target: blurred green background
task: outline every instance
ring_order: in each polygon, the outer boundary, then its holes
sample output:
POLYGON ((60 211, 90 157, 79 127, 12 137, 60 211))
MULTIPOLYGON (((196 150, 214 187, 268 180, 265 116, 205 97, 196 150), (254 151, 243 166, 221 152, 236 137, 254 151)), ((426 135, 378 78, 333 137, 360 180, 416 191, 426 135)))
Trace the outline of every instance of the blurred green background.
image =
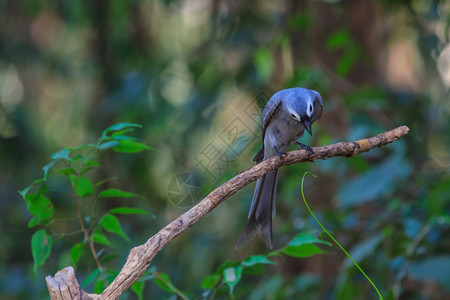
MULTIPOLYGON (((313 127, 314 137, 304 137, 303 142, 312 146, 370 136, 406 124, 411 130, 408 136, 390 145, 350 159, 342 157, 285 167, 280 171, 274 234, 275 247, 280 247, 297 233, 318 228, 300 200, 300 178, 309 169, 319 178, 307 177, 305 189, 308 202, 323 223, 363 267, 387 299, 450 299, 450 153, 449 93, 450 81, 450 2, 442 0, 377 1, 373 0, 283 1, 179 0, 82 1, 2 0, 0 9, 0 299, 48 299, 44 277, 70 264, 68 248, 83 238, 76 235, 55 244, 50 258, 37 275, 33 273, 30 239, 34 231, 26 228, 31 216, 17 191, 42 176, 42 167, 50 161, 50 155, 65 147, 94 142, 105 128, 117 122, 132 122, 144 125, 135 135, 159 151, 142 152, 136 155, 110 153, 99 158, 103 167, 96 177, 118 176, 107 185, 140 194, 142 198, 102 201, 102 209, 124 204, 147 209, 156 216, 121 217, 122 226, 131 239, 130 244, 114 236, 120 247, 105 249, 118 256, 107 264, 115 269, 122 266, 131 247, 141 244, 214 188, 252 165, 252 158, 260 146, 259 115, 264 104, 273 93, 283 88, 300 86, 319 90, 324 100, 324 115, 313 127), (177 194, 176 180, 187 179, 198 189, 184 199, 177 194)), ((237 253, 232 248, 245 225, 254 183, 236 194, 167 246, 151 264, 161 271, 169 274, 174 284, 193 298, 202 299, 201 281, 227 259, 240 260, 250 255, 269 252, 259 240, 237 253)), ((278 265, 266 267, 266 276, 245 275, 235 289, 236 299, 377 299, 369 284, 335 245, 328 254, 305 259, 277 259, 278 265)), ((96 267, 87 252, 75 272, 80 282, 96 267)), ((145 289, 145 298, 174 299, 150 281, 145 289)), ((73 214, 73 202, 55 199, 55 214, 62 216, 73 214)), ((74 225, 62 222, 52 225, 54 231, 63 233, 74 225)), ((132 293, 126 293, 122 299, 136 299, 132 293)), ((218 299, 229 299, 226 291, 218 299)))

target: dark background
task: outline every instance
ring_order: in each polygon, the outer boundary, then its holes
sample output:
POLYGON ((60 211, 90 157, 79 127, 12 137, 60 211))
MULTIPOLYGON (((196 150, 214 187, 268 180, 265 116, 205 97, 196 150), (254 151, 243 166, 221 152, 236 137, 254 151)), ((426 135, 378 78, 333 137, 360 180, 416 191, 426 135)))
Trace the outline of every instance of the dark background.
MULTIPOLYGON (((283 88, 300 86, 319 90, 324 100, 324 115, 313 127, 313 136, 301 140, 311 146, 372 136, 401 125, 410 126, 410 134, 401 141, 353 158, 338 158, 282 168, 279 175, 277 216, 274 220, 274 244, 279 248, 298 232, 319 228, 300 201, 299 184, 304 171, 310 170, 319 177, 306 179, 305 192, 310 205, 323 223, 363 267, 387 299, 450 299, 450 187, 449 164, 450 129, 449 122, 450 50, 449 46, 450 6, 448 1, 405 0, 399 1, 354 0, 350 1, 261 1, 206 0, 56 1, 31 0, 26 1, 0 1, 0 287, 1 299, 48 299, 44 278, 69 265, 68 252, 71 244, 81 241, 81 234, 55 244, 50 258, 36 276, 33 272, 30 239, 34 231, 26 228, 30 217, 25 204, 17 192, 42 175, 42 167, 50 161, 50 155, 66 147, 95 141, 103 129, 117 122, 132 122, 144 125, 135 135, 159 151, 142 152, 136 155, 107 153, 99 158, 103 167, 97 177, 118 176, 107 186, 131 191, 145 197, 104 202, 102 209, 123 204, 149 209, 157 218, 145 216, 121 217, 122 226, 131 239, 131 244, 112 236, 120 247, 105 249, 119 256, 108 264, 114 268, 121 268, 130 248, 140 244, 214 188, 252 165, 252 158, 260 146, 258 111, 273 93, 283 88), (201 191, 179 205, 170 193, 174 178, 185 178, 191 174, 201 191)), ((259 241, 237 253, 233 250, 235 242, 244 226, 254 184, 239 192, 166 247, 152 263, 160 271, 169 274, 175 285, 193 298, 201 299, 200 281, 227 259, 242 259, 249 255, 270 252, 259 241)), ((328 254, 305 259, 278 258, 278 266, 266 267, 266 276, 245 275, 234 291, 237 299, 377 299, 368 283, 335 245, 328 254)), ((80 281, 96 266, 87 253, 76 270, 80 281)), ((144 295, 164 299, 172 297, 150 281, 144 295)), ((73 213, 73 202, 55 201, 55 214, 62 216, 73 213)), ((54 229, 63 233, 71 224, 58 224, 54 229)), ((218 298, 228 299, 226 291, 218 298)), ((130 292, 123 299, 134 298, 130 292)))

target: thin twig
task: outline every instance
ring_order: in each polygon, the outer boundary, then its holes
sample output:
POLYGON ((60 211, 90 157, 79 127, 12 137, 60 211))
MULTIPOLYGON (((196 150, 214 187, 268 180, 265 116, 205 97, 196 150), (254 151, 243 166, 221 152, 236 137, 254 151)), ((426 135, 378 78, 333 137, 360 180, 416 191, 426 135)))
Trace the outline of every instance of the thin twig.
POLYGON ((77 172, 76 182, 75 180, 74 188, 74 192, 72 195, 74 199, 77 211, 77 217, 79 221, 80 227, 85 239, 89 245, 90 250, 93 256, 95 262, 97 266, 101 273, 103 273, 103 268, 100 263, 97 256, 95 248, 93 239, 89 238, 89 230, 85 228, 84 223, 81 216, 81 210, 77 195, 76 194, 76 189, 78 182, 78 174, 77 172))
POLYGON ((224 286, 225 283, 222 279, 220 283, 221 284, 218 284, 214 290, 213 294, 207 299, 209 300, 214 300, 216 296, 218 291, 224 286))

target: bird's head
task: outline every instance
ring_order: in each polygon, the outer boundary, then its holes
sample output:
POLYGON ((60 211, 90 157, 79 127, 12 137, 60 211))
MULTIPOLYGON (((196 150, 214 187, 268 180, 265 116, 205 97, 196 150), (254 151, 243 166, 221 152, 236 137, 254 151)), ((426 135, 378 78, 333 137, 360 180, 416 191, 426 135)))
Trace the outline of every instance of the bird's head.
MULTIPOLYGON (((316 102, 320 101, 320 110, 322 106, 322 101, 321 97, 319 93, 315 91, 302 88, 293 88, 290 96, 285 100, 287 109, 291 117, 296 121, 302 124, 307 131, 312 135, 311 125, 316 118, 316 114, 315 110, 317 106, 316 102)), ((318 112, 320 117, 322 111, 318 112)))

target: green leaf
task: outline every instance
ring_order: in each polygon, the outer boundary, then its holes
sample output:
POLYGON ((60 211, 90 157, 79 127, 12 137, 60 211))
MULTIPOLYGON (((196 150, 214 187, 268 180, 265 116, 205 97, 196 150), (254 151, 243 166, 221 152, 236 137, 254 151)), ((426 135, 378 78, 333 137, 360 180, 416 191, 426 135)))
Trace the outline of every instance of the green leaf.
POLYGON ((122 229, 119 221, 115 216, 110 214, 107 214, 102 217, 100 221, 100 225, 107 231, 118 234, 118 235, 122 236, 125 240, 129 242, 129 240, 128 236, 124 233, 122 229))
POLYGON ((19 190, 18 192, 25 200, 25 197, 30 190, 34 185, 39 184, 44 182, 44 179, 41 178, 39 179, 34 180, 32 184, 22 190, 19 190))
POLYGON ((128 198, 134 196, 138 196, 138 195, 128 192, 117 189, 111 188, 110 189, 102 190, 104 191, 100 192, 99 197, 119 197, 128 198))
POLYGON ((137 153, 144 150, 151 150, 152 148, 143 143, 137 141, 131 140, 119 140, 119 145, 115 147, 114 146, 114 150, 118 152, 129 153, 137 153))
POLYGON ((84 242, 81 242, 76 244, 71 248, 70 255, 73 264, 75 267, 80 258, 83 252, 83 248, 85 244, 84 242))
POLYGON ((117 180, 119 178, 115 177, 109 177, 111 178, 107 178, 96 183, 95 186, 96 188, 108 182, 113 180, 117 180))
POLYGON ((107 141, 98 145, 97 148, 101 150, 105 150, 108 149, 115 147, 119 145, 119 142, 115 140, 109 140, 111 141, 107 141))
POLYGON ((114 246, 104 234, 98 231, 93 234, 92 238, 95 243, 105 245, 114 247, 114 246))
POLYGON ((175 292, 172 288, 173 285, 168 275, 160 272, 158 275, 153 278, 153 281, 164 291, 173 293, 175 292))
POLYGON ((73 188, 78 196, 82 197, 87 196, 92 194, 94 190, 93 185, 89 179, 85 177, 81 176, 77 177, 73 175, 69 175, 70 180, 73 188))
POLYGON ((56 164, 58 160, 54 160, 52 161, 43 167, 42 169, 44 172, 44 174, 43 179, 46 180, 48 175, 48 173, 51 167, 56 164))
POLYGON ((117 123, 119 124, 115 124, 109 127, 102 132, 102 136, 100 138, 98 142, 99 144, 110 138, 108 135, 110 132, 115 131, 121 131, 126 129, 141 128, 142 128, 142 126, 138 124, 130 123, 117 123))
POLYGON ((131 285, 131 289, 137 296, 138 300, 143 300, 143 293, 145 285, 145 282, 141 281, 136 281, 131 285))
POLYGON ((251 256, 242 262, 241 265, 248 267, 258 264, 271 264, 276 265, 278 264, 268 259, 267 256, 263 255, 254 255, 256 256, 251 256))
POLYGON ((82 285, 83 289, 84 289, 93 282, 97 278, 100 273, 99 269, 96 269, 93 271, 83 280, 82 285))
POLYGON ((310 233, 300 233, 295 236, 281 251, 283 253, 291 256, 298 257, 308 257, 317 254, 327 253, 314 244, 323 244, 328 246, 332 246, 332 244, 326 241, 320 239, 310 233))
POLYGON ((310 233, 306 232, 307 233, 300 233, 295 236, 288 244, 290 246, 299 246, 305 244, 311 244, 316 243, 323 244, 328 246, 332 246, 332 243, 329 242, 321 239, 310 233))
POLYGON ((73 168, 67 167, 69 168, 65 168, 57 170, 57 173, 64 175, 72 175, 76 174, 75 170, 73 168))
POLYGON ((38 219, 36 217, 32 217, 32 218, 28 223, 28 228, 32 228, 38 224, 38 219))
POLYGON ((262 264, 258 264, 248 267, 244 267, 243 270, 243 274, 256 275, 263 275, 265 274, 264 265, 262 264))
POLYGON ((21 196, 25 199, 25 197, 29 191, 33 186, 33 182, 32 184, 22 190, 20 190, 18 191, 21 196))
POLYGON ((71 158, 69 156, 70 150, 68 149, 64 149, 51 155, 51 158, 54 160, 64 159, 70 161, 71 161, 71 158))
POLYGON ((84 163, 85 167, 101 167, 101 166, 98 162, 93 160, 90 160, 84 163))
POLYGON ((303 244, 305 245, 295 246, 286 246, 281 252, 287 255, 300 258, 307 257, 317 254, 322 254, 327 252, 325 251, 324 251, 317 246, 313 244, 303 244))
POLYGON ((34 233, 31 240, 32 254, 34 260, 34 264, 33 269, 36 274, 38 267, 42 266, 48 258, 50 256, 52 243, 52 236, 48 235, 44 229, 40 229, 34 233))
POLYGON ((128 128, 126 129, 114 132, 115 133, 111 134, 111 137, 115 137, 116 138, 120 136, 122 136, 126 133, 134 131, 133 130, 132 128, 128 128))
POLYGON ((219 274, 223 272, 226 268, 238 266, 240 264, 231 260, 227 260, 224 262, 218 267, 216 272, 219 274))
POLYGON ((110 138, 112 140, 118 141, 123 140, 132 140, 137 141, 138 139, 134 137, 130 136, 120 135, 112 134, 110 138))
POLYGON ((103 279, 97 278, 94 284, 93 292, 96 294, 101 294, 103 291, 105 287, 105 283, 103 279))
POLYGON ((135 208, 129 207, 117 207, 110 210, 109 213, 120 214, 126 214, 124 215, 131 214, 140 214, 149 215, 149 214, 146 210, 142 209, 135 208))
POLYGON ((217 285, 221 278, 222 277, 218 274, 213 274, 204 278, 201 283, 201 288, 204 289, 212 289, 217 285))
POLYGON ((235 267, 229 267, 223 270, 223 277, 224 281, 228 286, 230 290, 230 295, 234 294, 233 293, 234 288, 238 282, 239 282, 242 277, 242 272, 243 266, 239 265, 235 267))
POLYGON ((81 155, 77 155, 71 159, 71 162, 74 162, 80 160, 84 160, 84 157, 81 155))
POLYGON ((48 222, 51 218, 53 216, 54 208, 49 198, 45 197, 42 193, 38 193, 37 195, 31 194, 26 195, 26 200, 28 207, 28 209, 32 215, 36 217, 38 223, 41 224, 48 222))
POLYGON ((142 125, 134 123, 124 122, 122 123, 118 123, 111 126, 104 130, 104 132, 117 131, 123 130, 129 128, 142 128, 142 125))

